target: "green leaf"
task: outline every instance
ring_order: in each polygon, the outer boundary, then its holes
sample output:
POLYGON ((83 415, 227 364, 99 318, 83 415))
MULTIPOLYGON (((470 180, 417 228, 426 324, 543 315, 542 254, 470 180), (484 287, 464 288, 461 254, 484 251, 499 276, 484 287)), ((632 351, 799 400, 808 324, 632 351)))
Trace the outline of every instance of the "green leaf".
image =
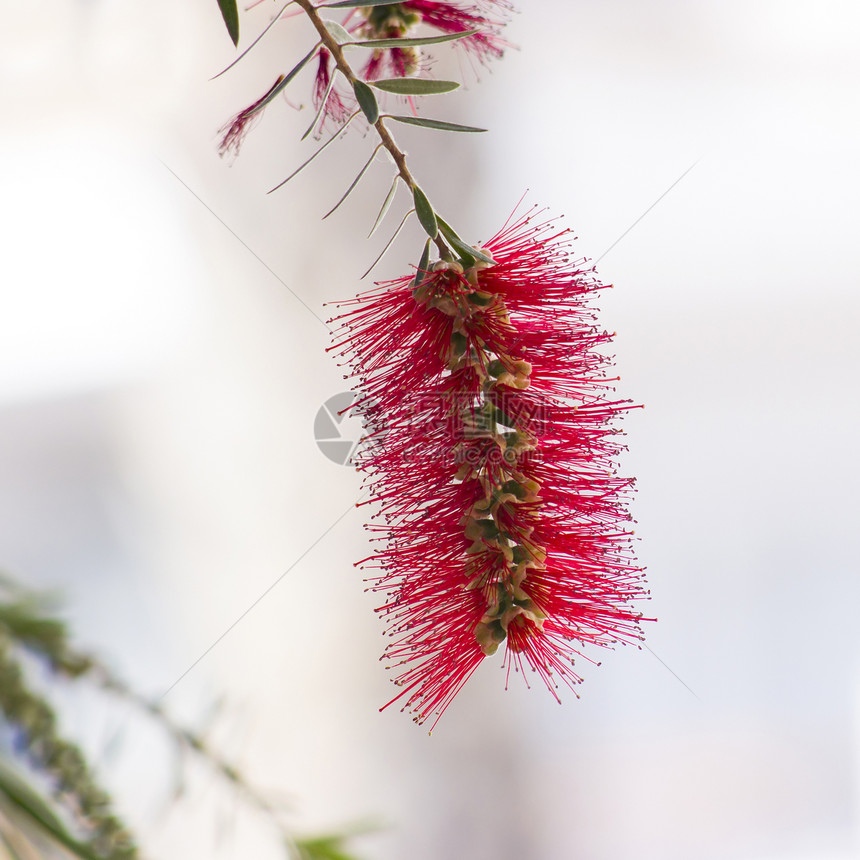
POLYGON ((102 860, 89 847, 81 843, 71 836, 46 800, 42 797, 15 773, 4 765, 0 765, 0 797, 13 809, 33 825, 82 860, 102 860))
POLYGON ((363 280, 381 260, 394 242, 397 237, 404 226, 409 216, 416 210, 410 209, 406 213, 392 236, 376 259, 371 265, 367 271, 362 275, 360 280, 363 280))
POLYGON ((418 117, 394 115, 387 115, 388 118, 398 122, 409 124, 431 129, 456 132, 465 132, 474 133, 487 131, 487 129, 462 125, 449 122, 418 117))
POLYGON ((339 837, 296 840, 296 846, 302 860, 356 860, 352 854, 348 854, 342 851, 344 839, 339 837))
POLYGON ((451 81, 440 81, 421 78, 395 78, 375 81, 370 84, 374 87, 386 92, 402 95, 424 95, 441 94, 450 92, 460 87, 459 83, 451 81))
POLYGON ((239 37, 239 25, 237 5, 236 0, 218 0, 219 7, 226 27, 234 46, 237 46, 239 37))
POLYGON ((413 187, 413 195, 415 210, 419 220, 425 231, 431 239, 435 239, 438 234, 438 226, 435 213, 428 199, 423 191, 417 185, 413 187))
POLYGON ((379 150, 384 145, 380 143, 373 151, 369 159, 343 195, 331 210, 324 215, 322 220, 327 219, 346 199, 372 164, 379 150))
POLYGON ((297 853, 300 860, 357 860, 348 842, 358 835, 378 830, 378 825, 364 824, 358 824, 334 833, 301 838, 293 840, 288 840, 287 845, 290 857, 297 853))
POLYGON ((381 223, 387 213, 394 198, 400 178, 399 174, 396 174, 389 190, 385 198, 372 228, 367 238, 371 238, 381 223))
POLYGON ((218 78, 234 66, 250 52, 254 47, 280 18, 281 15, 285 10, 295 0, 288 0, 277 13, 258 37, 232 62, 220 72, 211 78, 211 80, 218 78))
POLYGON ((341 128, 338 129, 332 136, 304 162, 285 179, 272 188, 268 193, 271 193, 284 185, 293 178, 321 153, 333 142, 340 137, 341 133, 346 129, 353 119, 359 115, 359 112, 355 112, 348 119, 341 128))
POLYGON ((474 260, 479 260, 493 265, 496 261, 492 257, 485 253, 480 251, 464 242, 448 223, 444 221, 441 217, 437 216, 439 227, 445 239, 461 254, 469 258, 469 265, 472 265, 474 260))
POLYGON ((328 19, 323 19, 323 22, 326 28, 333 37, 339 44, 348 43, 352 38, 351 34, 339 23, 328 19))
POLYGON ((50 830, 62 828, 62 823, 54 811, 42 797, 15 772, 5 765, 0 765, 0 793, 17 808, 26 813, 30 819, 45 829, 50 830))
POLYGON ((31 599, 0 603, 0 625, 6 628, 12 636, 20 640, 25 646, 48 656, 54 656, 64 649, 68 641, 68 634, 64 624, 59 620, 45 616, 42 609, 31 599))
POLYGON ((370 125, 374 125, 377 121, 379 117, 379 108, 374 94, 372 90, 367 84, 360 80, 355 80, 353 86, 356 99, 370 125))
POLYGON ((431 241, 428 237, 425 243, 423 251, 417 267, 416 275, 414 281, 417 285, 418 278, 427 272, 429 264, 430 249, 431 241))
POLYGON ((368 6, 373 6, 394 5, 403 1, 401 0, 340 0, 340 2, 328 3, 324 4, 320 4, 315 8, 352 8, 368 6))
POLYGON ((331 92, 334 87, 339 70, 335 67, 332 73, 326 90, 320 102, 319 106, 312 122, 302 136, 301 141, 305 140, 312 132, 326 108, 331 92))
POLYGON ((411 37, 365 40, 348 42, 347 44, 368 48, 379 49, 398 47, 411 47, 415 46, 437 44, 465 38, 475 34, 479 31, 475 29, 462 32, 429 37, 411 37))
POLYGON ((254 109, 250 115, 257 113, 264 108, 278 95, 279 95, 301 70, 316 54, 319 47, 319 43, 313 47, 311 51, 296 64, 291 70, 267 95, 254 109))

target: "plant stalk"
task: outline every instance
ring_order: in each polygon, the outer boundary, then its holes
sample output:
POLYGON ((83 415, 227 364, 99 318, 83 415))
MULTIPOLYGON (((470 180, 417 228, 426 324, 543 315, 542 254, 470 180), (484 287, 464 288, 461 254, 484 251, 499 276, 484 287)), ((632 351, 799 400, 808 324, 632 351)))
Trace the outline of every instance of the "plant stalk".
MULTIPOLYGON (((308 0, 295 0, 296 4, 302 8, 317 31, 323 44, 334 59, 337 67, 352 87, 358 79, 346 60, 342 47, 327 29, 315 6, 308 0)), ((397 145, 384 122, 384 119, 381 115, 373 125, 378 134, 383 145, 391 156, 397 168, 399 175, 412 192, 417 185, 406 163, 406 155, 397 145)), ((451 259, 452 252, 438 233, 434 240, 442 259, 451 259)))

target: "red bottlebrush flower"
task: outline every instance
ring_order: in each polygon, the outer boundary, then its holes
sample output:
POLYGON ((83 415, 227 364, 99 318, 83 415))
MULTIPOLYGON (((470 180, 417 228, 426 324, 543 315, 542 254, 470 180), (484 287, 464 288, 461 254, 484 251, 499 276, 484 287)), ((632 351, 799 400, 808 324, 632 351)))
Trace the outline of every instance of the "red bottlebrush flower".
POLYGON ((484 3, 479 5, 471 4, 465 7, 452 3, 433 0, 407 0, 402 5, 406 8, 420 15, 423 23, 444 33, 455 33, 477 30, 478 32, 457 42, 473 53, 483 63, 489 57, 500 58, 507 44, 500 36, 500 31, 504 24, 504 19, 498 16, 492 17, 492 12, 500 8, 511 9, 507 3, 484 3))
POLYGON ((218 149, 219 155, 223 157, 227 152, 231 152, 234 156, 238 154, 245 137, 258 118, 262 115, 262 111, 272 99, 273 94, 285 77, 280 74, 275 82, 263 96, 241 111, 223 126, 219 131, 221 138, 218 149))
POLYGON ((319 61, 314 84, 313 99, 314 107, 319 109, 323 99, 327 99, 322 114, 322 121, 320 128, 325 124, 326 119, 330 119, 335 125, 340 125, 348 118, 349 112, 341 97, 334 88, 330 88, 333 72, 330 67, 331 56, 328 50, 321 48, 319 52, 319 61))
POLYGON ((363 70, 364 80, 373 81, 388 77, 394 77, 399 78, 412 76, 419 70, 420 56, 416 49, 395 47, 382 50, 374 50, 363 70))
MULTIPOLYGON (((366 39, 399 38, 407 36, 420 22, 445 34, 478 30, 474 34, 456 42, 483 62, 489 57, 501 57, 506 44, 499 35, 505 20, 492 12, 501 8, 510 9, 508 3, 492 2, 471 3, 464 5, 436 0, 405 0, 401 3, 366 8, 360 23, 350 28, 366 39)), ((363 71, 365 80, 376 80, 383 77, 406 77, 415 74, 420 66, 420 54, 413 48, 391 48, 374 51, 363 71)))
MULTIPOLYGON (((402 38, 409 35, 409 31, 420 22, 420 16, 406 8, 406 2, 388 5, 363 8, 359 10, 360 20, 348 29, 363 39, 402 38)), ((397 47, 373 51, 363 70, 364 80, 376 80, 386 77, 406 77, 415 74, 419 70, 420 53, 413 47, 397 47)))
POLYGON ((633 560, 625 501, 633 481, 615 476, 615 463, 620 449, 614 422, 631 404, 615 399, 602 350, 612 337, 598 330, 589 304, 601 284, 567 257, 568 231, 524 217, 502 229, 482 250, 496 262, 438 263, 412 277, 392 281, 348 304, 336 349, 350 358, 371 443, 358 460, 379 511, 369 527, 385 545, 363 563, 378 572, 367 581, 388 598, 378 610, 387 622, 391 641, 384 656, 397 672, 396 682, 417 723, 440 716, 481 661, 505 642, 507 675, 531 667, 556 697, 559 680, 572 688, 581 681, 573 662, 585 647, 638 638, 641 616, 632 603, 644 596, 640 570, 633 560))

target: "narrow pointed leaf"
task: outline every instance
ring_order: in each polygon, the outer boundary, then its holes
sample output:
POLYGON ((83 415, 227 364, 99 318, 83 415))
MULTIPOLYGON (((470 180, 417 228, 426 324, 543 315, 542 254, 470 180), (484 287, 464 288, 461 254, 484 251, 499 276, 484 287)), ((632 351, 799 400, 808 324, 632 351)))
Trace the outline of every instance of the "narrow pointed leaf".
POLYGON ((219 7, 226 27, 234 46, 238 45, 239 33, 239 25, 237 5, 236 0, 218 0, 219 7))
POLYGON ((266 193, 271 193, 283 186, 293 178, 300 172, 332 143, 337 139, 355 117, 359 115, 359 111, 350 116, 344 125, 340 128, 318 149, 303 163, 284 180, 275 186, 266 193))
POLYGON ((381 223, 388 211, 396 193, 400 177, 397 173, 385 198, 372 228, 367 238, 371 238, 381 223))
POLYGON ((476 261, 475 257, 467 250, 463 250, 464 246, 462 242, 452 241, 452 240, 445 238, 458 254, 460 263, 463 265, 464 269, 470 269, 475 265, 476 261))
POLYGON ((14 772, 3 765, 0 769, 0 793, 17 813, 23 816, 40 830, 81 860, 99 860, 99 858, 89 846, 78 841, 70 834, 47 802, 14 772))
POLYGON ((352 853, 347 853, 345 844, 346 837, 338 835, 319 837, 312 839, 302 839, 295 842, 302 860, 358 860, 352 853))
POLYGON ((386 92, 402 95, 424 95, 441 94, 453 91, 460 87, 459 82, 434 80, 423 78, 395 78, 375 81, 370 84, 374 87, 386 92))
POLYGON ((326 28, 332 36, 339 44, 348 43, 352 38, 351 34, 339 23, 332 20, 323 19, 323 22, 326 28))
POLYGON ((312 132, 320 118, 325 110, 326 106, 335 83, 336 78, 339 70, 335 67, 330 77, 329 83, 312 122, 300 139, 305 140, 312 132))
POLYGON ((404 216, 394 233, 385 246, 379 255, 366 272, 362 275, 360 280, 363 280, 375 267, 382 259, 389 249, 399 234, 406 222, 409 216, 416 210, 410 209, 404 216))
POLYGON ((47 802, 26 782, 14 771, 3 764, 0 768, 0 795, 6 798, 36 823, 48 830, 53 830, 61 828, 62 824, 55 812, 47 802))
POLYGON ((318 42, 306 56, 302 58, 280 82, 277 86, 272 89, 268 94, 254 109, 251 114, 252 115, 258 112, 268 105, 275 97, 281 93, 292 80, 316 54, 319 47, 318 42))
POLYGON ((294 847, 303 860, 359 860, 353 853, 348 842, 358 836, 375 832, 381 830, 380 826, 370 822, 359 822, 350 826, 341 828, 335 833, 323 834, 296 840, 286 839, 287 854, 291 857, 295 856, 294 847))
POLYGON ((475 29, 474 30, 428 37, 408 37, 352 41, 345 44, 376 49, 381 49, 397 47, 409 47, 436 44, 462 39, 473 35, 479 31, 475 29))
POLYGON ((372 90, 367 84, 360 80, 355 80, 353 86, 356 99, 370 125, 374 125, 377 121, 379 117, 379 108, 374 94, 372 90))
POLYGON ((437 130, 474 133, 487 131, 487 129, 462 125, 444 121, 410 116, 388 115, 387 118, 399 122, 437 130))
POLYGON ((234 66, 248 54, 279 19, 284 10, 294 2, 294 0, 288 0, 273 18, 258 37, 232 62, 220 72, 214 76, 211 80, 218 78, 234 66))
POLYGON ((379 144, 373 151, 370 157, 359 173, 342 196, 331 210, 323 216, 323 220, 329 217, 346 199, 372 164, 382 144, 379 144))
POLYGON ((431 239, 435 239, 438 234, 438 226, 435 213, 428 199, 425 194, 418 186, 414 186, 413 191, 414 204, 416 213, 421 224, 425 231, 431 239))
POLYGON ((461 254, 474 260, 480 260, 490 264, 494 264, 495 260, 487 254, 465 243, 443 218, 437 215, 437 219, 439 228, 446 241, 456 250, 461 254))
POLYGON ((427 271, 429 263, 430 247, 431 240, 428 238, 425 243, 423 251, 418 264, 415 276, 413 280, 413 286, 417 286, 423 278, 424 275, 427 271))
POLYGON ((341 0, 339 2, 320 4, 316 8, 333 8, 337 9, 344 8, 352 8, 368 6, 372 6, 393 5, 402 2, 402 0, 341 0))

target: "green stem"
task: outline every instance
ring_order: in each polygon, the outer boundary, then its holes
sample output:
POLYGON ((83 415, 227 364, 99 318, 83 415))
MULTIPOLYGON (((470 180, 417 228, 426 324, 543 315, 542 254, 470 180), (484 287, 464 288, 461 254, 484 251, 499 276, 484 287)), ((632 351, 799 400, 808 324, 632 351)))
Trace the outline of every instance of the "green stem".
MULTIPOLYGON (((346 60, 341 46, 327 29, 323 20, 310 0, 295 0, 296 4, 302 8, 317 31, 323 44, 334 59, 337 68, 353 87, 358 78, 346 60)), ((383 145, 391 156, 397 168, 399 175, 412 191, 417 184, 408 168, 405 153, 399 148, 385 124, 383 117, 379 117, 373 125, 383 145)), ((452 259, 452 253, 440 233, 434 240, 442 259, 452 259)))

